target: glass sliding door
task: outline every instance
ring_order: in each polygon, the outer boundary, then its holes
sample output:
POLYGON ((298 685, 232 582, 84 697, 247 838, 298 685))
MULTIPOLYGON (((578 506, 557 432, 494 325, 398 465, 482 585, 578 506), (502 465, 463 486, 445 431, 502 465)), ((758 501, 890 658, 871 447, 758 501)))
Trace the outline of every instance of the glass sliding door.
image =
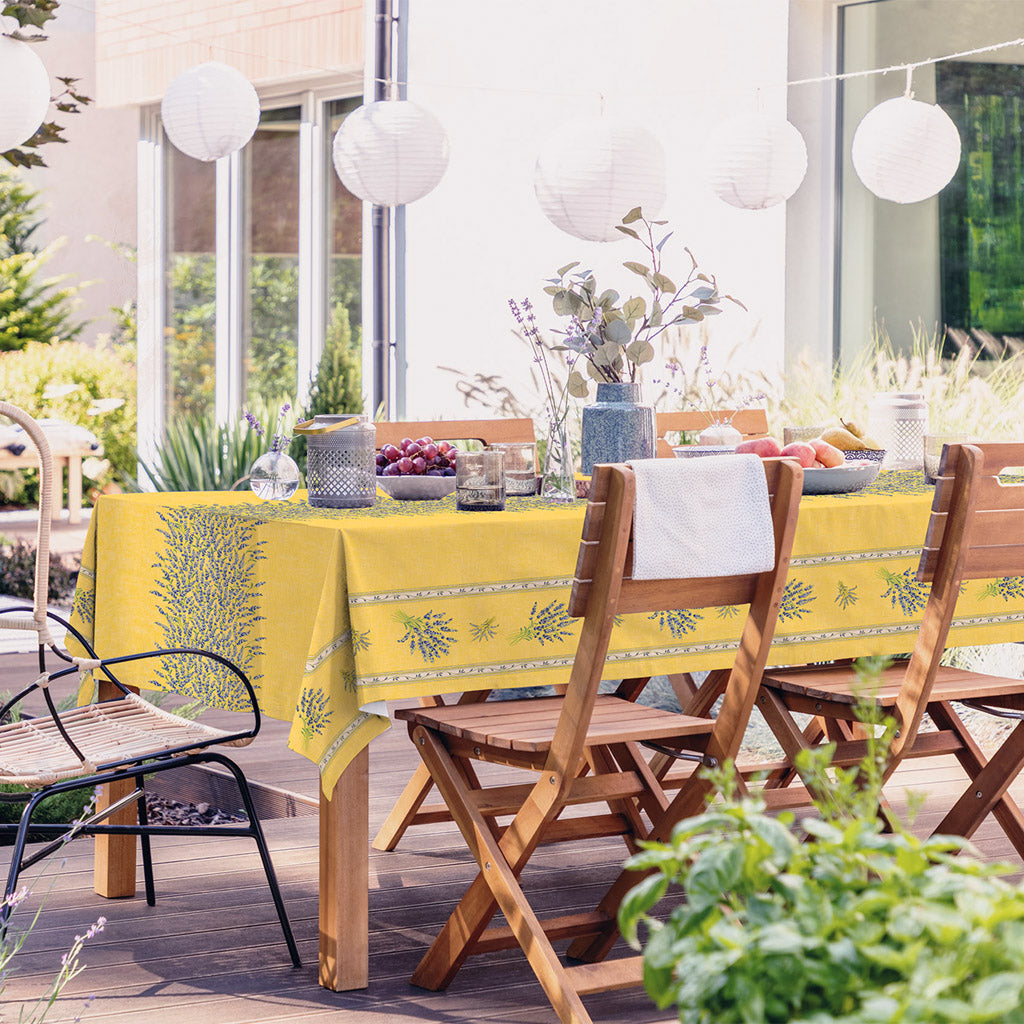
POLYGON ((263 111, 257 132, 245 151, 245 286, 242 347, 243 401, 246 407, 292 401, 296 396, 299 283, 300 108, 296 106, 263 111))
POLYGON ((166 250, 165 263, 166 299, 164 305, 166 320, 163 326, 163 406, 165 423, 184 416, 195 419, 213 411, 215 374, 216 197, 215 164, 201 162, 186 156, 165 140, 163 150, 165 157, 164 173, 167 186, 166 250))

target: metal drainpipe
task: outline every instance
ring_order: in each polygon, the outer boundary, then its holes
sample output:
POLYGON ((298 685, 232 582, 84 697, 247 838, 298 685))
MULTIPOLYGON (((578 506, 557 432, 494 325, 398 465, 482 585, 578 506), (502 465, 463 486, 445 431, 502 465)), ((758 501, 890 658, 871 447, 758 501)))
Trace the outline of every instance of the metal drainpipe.
MULTIPOLYGON (((390 418, 390 365, 391 361, 390 340, 390 260, 391 212, 389 207, 373 205, 371 217, 373 264, 373 401, 372 415, 382 410, 384 419, 390 418)), ((388 84, 392 79, 392 41, 393 23, 392 0, 376 0, 375 27, 374 100, 388 99, 388 84)))

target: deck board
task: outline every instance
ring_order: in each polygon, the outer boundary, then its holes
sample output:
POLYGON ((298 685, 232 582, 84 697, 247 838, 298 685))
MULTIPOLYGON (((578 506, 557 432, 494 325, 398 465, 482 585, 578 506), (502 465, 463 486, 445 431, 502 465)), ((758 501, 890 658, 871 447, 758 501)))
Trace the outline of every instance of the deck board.
MULTIPOLYGON (((51 858, 33 893, 45 897, 45 911, 15 961, 2 1001, 14 1008, 43 992, 70 941, 102 913, 108 925, 84 950, 85 971, 70 984, 47 1020, 53 1024, 75 1020, 89 992, 97 996, 82 1018, 85 1024, 178 1024, 260 1024, 321 1022, 330 1016, 347 1024, 411 1024, 427 1020, 458 1024, 552 1024, 556 1019, 520 952, 510 950, 471 960, 447 992, 429 993, 410 986, 408 976, 476 870, 454 826, 441 823, 412 830, 394 853, 370 853, 370 986, 361 992, 330 993, 317 985, 317 823, 315 815, 267 820, 265 826, 304 964, 300 970, 291 969, 252 843, 241 840, 170 838, 154 841, 158 902, 148 909, 143 899, 106 901, 92 894, 91 840, 81 839, 70 846, 63 865, 51 858)), ((562 913, 591 909, 625 856, 623 841, 607 838, 590 842, 583 858, 577 845, 541 848, 525 877, 539 910, 562 913), (586 878, 573 887, 564 884, 570 861, 586 864, 586 878)), ((250 778, 316 799, 318 782, 315 766, 286 749, 287 724, 268 721, 256 743, 236 753, 250 778)), ((417 761, 403 726, 377 739, 371 747, 370 841, 417 761)), ((940 763, 912 763, 897 777, 901 785, 929 794, 914 830, 927 831, 959 793, 963 775, 951 756, 940 763)), ((635 989, 587 997, 595 1022, 646 1024, 670 1019, 635 989)), ((984 857, 1020 863, 995 823, 988 822, 975 839, 984 857)), ((0 690, 32 671, 32 658, 0 655, 0 690)), ((904 800, 894 789, 890 794, 899 807, 904 800)))

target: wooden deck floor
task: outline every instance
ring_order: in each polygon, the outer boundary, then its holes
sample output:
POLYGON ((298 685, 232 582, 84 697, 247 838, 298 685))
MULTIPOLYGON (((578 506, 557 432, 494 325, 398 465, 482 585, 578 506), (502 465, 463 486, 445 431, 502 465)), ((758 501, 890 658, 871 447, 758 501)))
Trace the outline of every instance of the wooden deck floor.
MULTIPOLYGON (((297 971, 290 966, 255 853, 247 842, 219 838, 155 842, 158 906, 147 909, 144 899, 105 901, 91 891, 91 840, 73 842, 62 865, 53 859, 33 886, 32 906, 45 905, 42 916, 16 959, 0 1005, 14 1010, 44 992, 71 940, 102 914, 108 918, 106 929, 87 944, 83 958, 87 966, 47 1018, 55 1024, 82 1018, 84 1024, 178 1024, 242 1024, 315 1021, 332 1015, 348 1024, 402 1024, 421 1020, 452 1024, 545 1024, 556 1020, 523 957, 516 950, 472 960, 446 993, 430 993, 413 988, 407 981, 418 959, 476 870, 454 826, 436 825, 412 831, 393 854, 372 853, 370 907, 370 987, 364 991, 331 994, 317 985, 317 818, 308 815, 266 821, 266 830, 305 966, 297 971), (96 997, 87 1010, 82 1007, 91 992, 96 997)), ((527 882, 541 910, 591 909, 625 854, 621 842, 592 842, 584 858, 559 847, 545 848, 534 859, 527 882)), ((263 735, 240 756, 251 778, 314 797, 318 788, 314 766, 284 749, 285 725, 267 721, 263 735)), ((372 744, 370 826, 375 832, 417 759, 403 730, 395 729, 372 744)), ((916 828, 926 832, 959 792, 960 771, 952 761, 942 769, 913 767, 903 773, 902 781, 929 796, 916 828)), ((587 997, 595 1021, 638 1024, 669 1019, 638 990, 587 997)), ((997 827, 989 824, 976 839, 985 857, 1019 862, 997 827)), ((0 658, 0 691, 5 688, 5 674, 13 655, 0 658)), ((14 918, 27 925, 32 909, 14 918)))

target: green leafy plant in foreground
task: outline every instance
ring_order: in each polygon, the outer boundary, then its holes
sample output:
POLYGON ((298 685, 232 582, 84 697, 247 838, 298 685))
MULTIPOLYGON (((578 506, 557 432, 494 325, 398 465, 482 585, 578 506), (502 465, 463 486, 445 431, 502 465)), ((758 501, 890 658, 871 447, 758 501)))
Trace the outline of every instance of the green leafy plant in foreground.
POLYGON ((869 720, 870 752, 863 764, 847 770, 827 770, 828 752, 805 759, 798 765, 810 789, 826 796, 816 802, 821 816, 803 820, 795 830, 792 813, 768 816, 759 797, 737 798, 730 765, 716 776, 727 797, 701 815, 679 823, 668 843, 648 843, 627 865, 649 873, 626 897, 618 916, 624 936, 636 948, 641 948, 640 925, 647 927, 643 970, 647 990, 661 1008, 676 1005, 680 1021, 700 1024, 812 1021, 818 1023, 1004 1021, 1024 1018, 1024 890, 995 877, 1008 868, 979 861, 965 840, 949 836, 920 840, 894 822, 889 833, 877 813, 885 753, 894 723, 869 720), (673 883, 684 887, 688 899, 662 923, 648 916, 673 883))

